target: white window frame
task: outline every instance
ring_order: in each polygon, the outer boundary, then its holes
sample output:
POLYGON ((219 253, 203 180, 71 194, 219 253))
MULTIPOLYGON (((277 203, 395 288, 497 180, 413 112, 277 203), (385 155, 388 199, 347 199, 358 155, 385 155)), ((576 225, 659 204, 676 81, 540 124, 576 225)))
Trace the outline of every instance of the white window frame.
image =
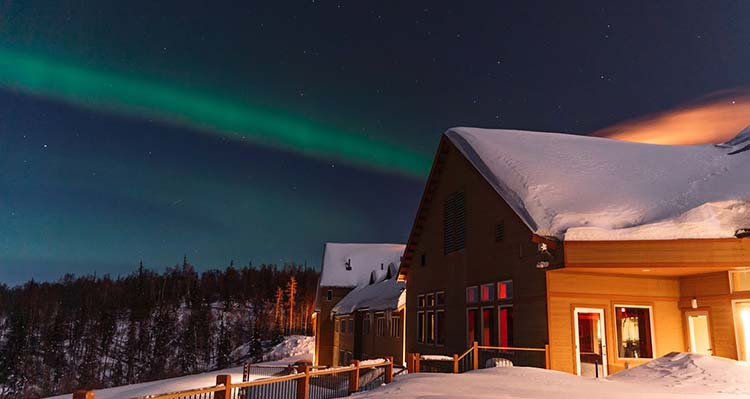
POLYGON ((656 332, 654 328, 654 312, 653 305, 644 305, 622 304, 615 304, 613 309, 614 313, 613 321, 615 330, 614 331, 615 345, 617 345, 615 352, 617 359, 629 360, 648 359, 656 359, 656 332), (617 314, 618 308, 634 308, 649 309, 649 317, 651 336, 651 351, 652 357, 642 357, 638 358, 620 357, 619 348, 621 344, 618 332, 619 327, 617 314))

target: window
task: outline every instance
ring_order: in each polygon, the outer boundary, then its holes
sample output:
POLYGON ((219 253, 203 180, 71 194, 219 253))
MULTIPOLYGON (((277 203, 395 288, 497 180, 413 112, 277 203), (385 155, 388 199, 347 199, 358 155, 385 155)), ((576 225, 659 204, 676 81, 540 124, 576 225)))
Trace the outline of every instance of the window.
POLYGON ((445 304, 445 293, 443 292, 437 292, 435 295, 436 306, 444 306, 445 304))
POLYGON ((509 347, 513 346, 513 306, 502 306, 498 308, 499 336, 499 346, 504 347, 509 347))
POLYGON ((750 270, 743 270, 739 271, 729 271, 730 279, 730 286, 732 292, 745 291, 750 291, 750 270))
POLYGON ((513 298, 513 280, 508 280, 497 283, 497 298, 500 300, 509 300, 513 298))
POLYGON ((445 310, 437 310, 436 313, 436 322, 435 326, 436 334, 436 345, 445 345, 445 310))
POLYGON ((423 343, 425 342, 425 327, 426 319, 425 312, 421 311, 419 312, 418 313, 418 319, 417 338, 418 342, 423 343))
POLYGON ((470 304, 478 302, 478 288, 477 286, 473 286, 471 287, 467 287, 466 292, 466 302, 470 304))
POLYGON ((426 306, 429 307, 434 307, 435 305, 435 295, 431 293, 426 295, 426 306))
POLYGON ((499 242, 503 241, 504 237, 504 222, 501 221, 495 225, 495 242, 499 242))
POLYGON ((431 344, 435 342, 435 311, 427 311, 426 313, 427 317, 426 328, 425 332, 426 338, 426 343, 431 344))
POLYGON ((370 315, 371 314, 367 313, 363 316, 362 329, 363 335, 369 335, 370 333, 370 315))
POLYGON ((446 254, 460 250, 464 248, 465 240, 465 194, 462 192, 458 192, 449 196, 444 202, 444 253, 446 254))
POLYGON ((494 307, 486 307, 482 309, 482 331, 480 344, 487 346, 497 346, 497 325, 495 322, 495 311, 494 307))
POLYGON ((425 307, 425 296, 423 295, 418 295, 417 300, 417 306, 418 308, 422 308, 425 307))
POLYGON ((480 324, 479 309, 467 309, 467 337, 468 345, 472 345, 474 341, 481 342, 480 328, 480 324))
POLYGON ((346 352, 342 349, 340 349, 339 352, 339 365, 341 366, 346 365, 346 352))
POLYGON ((483 302, 494 301, 495 296, 494 293, 495 284, 491 283, 489 284, 483 284, 481 287, 481 301, 483 302))
POLYGON ((396 338, 401 337, 401 317, 398 315, 394 315, 392 316, 391 317, 391 321, 390 328, 391 336, 396 338))
POLYGON ((327 301, 332 301, 333 297, 333 291, 332 289, 328 289, 326 293, 326 297, 327 301))
POLYGON ((385 318, 384 314, 378 314, 380 315, 376 315, 376 335, 379 336, 385 336, 386 331, 385 318))
POLYGON ((615 307, 617 333, 618 351, 619 358, 653 358, 651 307, 633 306, 623 306, 619 305, 615 307))

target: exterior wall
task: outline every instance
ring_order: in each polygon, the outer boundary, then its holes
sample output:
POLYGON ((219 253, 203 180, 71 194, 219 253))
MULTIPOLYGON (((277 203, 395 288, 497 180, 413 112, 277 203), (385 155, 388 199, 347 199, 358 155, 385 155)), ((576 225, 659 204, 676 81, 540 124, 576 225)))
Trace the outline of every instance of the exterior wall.
POLYGON ((338 330, 334 329, 334 337, 332 353, 332 366, 348 365, 353 358, 354 348, 354 332, 353 327, 354 323, 354 315, 345 315, 343 316, 336 316, 334 319, 334 324, 337 320, 339 325, 338 330), (353 328, 347 327, 346 330, 343 325, 345 323, 353 328), (341 357, 341 351, 345 351, 345 356, 341 357))
POLYGON ((362 349, 361 360, 367 359, 382 358, 386 356, 393 356, 395 364, 403 364, 403 332, 404 310, 396 311, 378 312, 358 312, 357 318, 362 318, 367 313, 370 315, 370 332, 366 335, 359 331, 362 342, 362 349), (385 334, 381 336, 378 335, 376 329, 376 314, 383 313, 386 321, 385 334), (398 315, 401 319, 401 327, 399 335, 394 337, 391 333, 391 315, 398 315))
POLYGON ((673 351, 686 351, 683 327, 683 314, 680 308, 680 281, 676 278, 653 278, 626 276, 572 273, 564 270, 547 272, 550 352, 551 369, 562 371, 576 373, 575 344, 573 309, 577 307, 599 308, 604 309, 605 334, 607 346, 609 374, 644 363, 650 360, 618 359, 614 305, 643 305, 652 306, 654 355, 658 357, 673 351))
POLYGON ((316 317, 315 356, 316 365, 334 365, 334 325, 333 320, 330 315, 333 307, 347 294, 352 290, 351 288, 329 287, 319 287, 318 297, 319 299, 318 305, 319 311, 316 317), (327 290, 332 290, 333 297, 331 301, 327 301, 327 290))
POLYGON ((514 346, 543 347, 547 340, 545 273, 535 268, 538 253, 536 244, 532 243, 530 230, 479 173, 451 143, 444 141, 448 152, 441 155, 445 160, 434 188, 429 186, 425 196, 432 197, 428 204, 423 201, 421 226, 415 226, 420 232, 418 241, 409 244, 413 251, 407 273, 406 338, 407 352, 418 352, 424 354, 461 354, 467 349, 467 319, 466 287, 512 279, 514 286, 514 346), (445 346, 417 343, 417 296, 438 291, 445 291, 445 346), (443 236, 443 206, 445 198, 459 190, 465 193, 466 230, 465 249, 444 255, 443 236), (502 221, 504 225, 504 239, 498 243, 495 239, 495 225, 502 221), (425 255, 426 265, 421 265, 421 255, 425 255))
MULTIPOLYGON (((681 296, 680 307, 683 312, 683 319, 685 319, 684 313, 691 310, 691 299, 696 297, 698 306, 697 310, 708 310, 713 354, 718 356, 736 359, 738 355, 734 321, 734 314, 732 306, 732 299, 742 299, 742 295, 730 295, 729 277, 727 271, 709 274, 690 276, 680 278, 680 292, 681 296)), ((685 332, 686 338, 688 333, 686 327, 685 332)))

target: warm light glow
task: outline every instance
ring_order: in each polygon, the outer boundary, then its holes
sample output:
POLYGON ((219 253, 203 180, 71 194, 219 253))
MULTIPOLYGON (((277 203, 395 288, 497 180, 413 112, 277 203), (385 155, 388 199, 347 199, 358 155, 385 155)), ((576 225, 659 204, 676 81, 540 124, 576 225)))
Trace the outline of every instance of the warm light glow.
POLYGON ((741 88, 715 92, 693 102, 674 109, 644 117, 627 121, 595 131, 592 135, 627 141, 660 144, 688 145, 725 142, 735 136, 741 130, 750 123, 750 88, 741 88))
POLYGON ((744 361, 750 361, 750 309, 745 308, 740 311, 740 315, 742 323, 743 330, 744 354, 744 361))

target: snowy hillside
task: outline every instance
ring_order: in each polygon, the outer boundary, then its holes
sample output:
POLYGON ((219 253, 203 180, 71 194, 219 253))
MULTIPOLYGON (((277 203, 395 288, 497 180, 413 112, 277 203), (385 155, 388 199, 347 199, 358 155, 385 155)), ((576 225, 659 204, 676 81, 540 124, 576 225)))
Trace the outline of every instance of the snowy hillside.
POLYGON ((446 135, 536 234, 570 240, 617 240, 733 237, 737 229, 750 227, 750 180, 746 176, 750 166, 750 131, 746 128, 734 140, 717 145, 676 146, 636 143, 600 138, 563 134, 468 128, 449 129, 446 135))
MULTIPOLYGON (((210 372, 150 382, 104 389, 95 391, 96 399, 124 399, 158 393, 172 392, 215 385, 217 375, 224 374, 232 374, 232 381, 242 381, 242 366, 210 372)), ((305 336, 290 336, 267 353, 264 357, 273 360, 259 364, 268 365, 288 365, 298 361, 311 361, 314 344, 314 338, 305 336)), ((70 399, 72 395, 67 394, 48 398, 51 399, 70 399)), ((254 378, 261 378, 261 375, 254 378)))
POLYGON ((718 358, 689 354, 677 354, 672 357, 665 357, 606 379, 591 379, 560 372, 540 369, 517 367, 488 369, 459 374, 433 374, 425 373, 408 375, 396 379, 394 383, 373 391, 354 396, 358 399, 421 399, 425 398, 482 399, 512 398, 517 399, 550 399, 595 398, 621 399, 744 398, 750 396, 750 366, 744 363, 718 358))

